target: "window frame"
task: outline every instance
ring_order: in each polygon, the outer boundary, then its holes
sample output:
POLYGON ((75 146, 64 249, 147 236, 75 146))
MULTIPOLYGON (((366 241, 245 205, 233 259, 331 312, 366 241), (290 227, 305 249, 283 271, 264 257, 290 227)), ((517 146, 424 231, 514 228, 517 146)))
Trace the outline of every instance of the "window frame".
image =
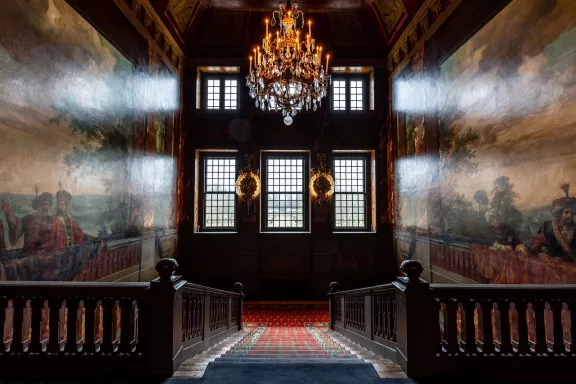
POLYGON ((199 156, 200 163, 198 183, 198 187, 201 191, 198 195, 198 232, 205 233, 216 232, 225 233, 236 232, 238 228, 238 196, 237 198, 235 183, 238 177, 239 171, 239 157, 237 152, 201 152, 199 156), (205 203, 207 194, 206 190, 207 160, 209 158, 232 158, 236 160, 236 165, 234 175, 234 192, 223 192, 225 193, 234 195, 234 223, 233 227, 206 227, 205 203))
MULTIPOLYGON (((261 233, 281 233, 285 232, 292 233, 301 233, 310 231, 310 193, 309 189, 310 169, 309 151, 265 151, 261 153, 261 169, 262 185, 260 217, 261 223, 261 233), (302 177, 303 187, 302 195, 303 211, 303 227, 293 228, 295 227, 282 227, 280 228, 268 226, 268 179, 267 181, 268 174, 267 163, 270 158, 293 159, 303 159, 303 173, 302 177)), ((283 192, 270 192, 275 194, 283 192)))
POLYGON ((373 191, 372 170, 371 153, 365 152, 350 152, 348 153, 338 152, 332 154, 330 161, 332 172, 334 179, 335 187, 332 199, 332 225, 334 233, 341 233, 360 232, 369 233, 373 232, 372 223, 372 197, 373 191), (353 194, 350 192, 336 192, 336 160, 348 159, 353 160, 362 159, 365 165, 364 180, 365 189, 363 193, 364 197, 364 226, 360 227, 336 227, 336 201, 337 195, 353 194))
POLYGON ((240 100, 240 93, 241 79, 237 74, 217 73, 209 73, 202 76, 202 95, 201 110, 209 112, 232 113, 236 113, 240 112, 241 105, 240 100), (236 80, 237 84, 237 107, 234 109, 225 109, 225 80, 236 80), (219 109, 208 109, 208 80, 220 80, 219 99, 219 109))
POLYGON ((330 87, 330 106, 331 112, 338 113, 361 113, 369 111, 369 89, 370 79, 368 75, 357 74, 353 75, 344 75, 341 74, 337 75, 333 75, 332 82, 339 81, 345 81, 345 110, 338 110, 334 109, 334 86, 330 87), (362 81, 362 110, 351 110, 351 81, 362 81))

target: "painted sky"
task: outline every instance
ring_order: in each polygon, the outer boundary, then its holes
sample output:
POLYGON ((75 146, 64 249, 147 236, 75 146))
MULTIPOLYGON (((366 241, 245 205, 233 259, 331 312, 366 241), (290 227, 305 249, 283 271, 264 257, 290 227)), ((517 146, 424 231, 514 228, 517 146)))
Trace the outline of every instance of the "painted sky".
POLYGON ((94 109, 94 113, 101 113, 111 98, 116 97, 111 90, 118 89, 132 72, 132 64, 113 47, 86 21, 63 0, 21 0, 17 1, 0 1, 0 188, 3 193, 32 194, 37 183, 41 191, 56 192, 59 181, 74 194, 105 194, 100 176, 67 177, 67 166, 62 163, 64 155, 71 152, 74 146, 79 146, 82 138, 71 133, 66 123, 58 125, 49 123, 56 114, 52 106, 60 104, 64 98, 72 99, 79 105, 94 109))
POLYGON ((522 209, 538 208, 550 205, 552 200, 563 195, 559 185, 567 181, 573 186, 572 195, 576 195, 576 100, 576 2, 572 0, 551 0, 547 1, 515 0, 442 65, 443 82, 440 88, 441 100, 447 104, 442 110, 457 114, 450 120, 456 130, 472 129, 481 136, 472 147, 479 162, 479 172, 472 176, 450 175, 457 183, 456 190, 471 200, 476 190, 483 189, 489 192, 498 176, 509 176, 518 195, 517 204, 522 209))

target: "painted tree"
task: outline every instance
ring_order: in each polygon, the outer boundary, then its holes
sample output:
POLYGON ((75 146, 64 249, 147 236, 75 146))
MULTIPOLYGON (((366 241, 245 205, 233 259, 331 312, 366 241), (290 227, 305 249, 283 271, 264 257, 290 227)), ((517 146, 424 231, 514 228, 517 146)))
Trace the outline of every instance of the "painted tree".
POLYGON ((489 203, 489 199, 488 194, 485 190, 477 190, 474 195, 473 199, 477 202, 478 206, 478 212, 482 212, 486 211, 489 203))
POLYGON ((129 170, 132 142, 132 114, 96 113, 90 109, 85 108, 70 100, 62 100, 61 104, 52 106, 57 115, 49 121, 53 124, 67 124, 72 133, 81 137, 81 145, 73 148, 71 153, 65 155, 63 161, 68 167, 68 175, 73 176, 99 176, 109 196, 106 209, 101 215, 102 225, 108 225, 110 235, 122 235, 128 226, 129 209, 128 182, 130 178, 129 170))
POLYGON ((517 230, 521 228, 523 218, 522 214, 515 205, 515 199, 517 195, 514 190, 514 184, 511 183, 508 176, 501 176, 494 181, 494 186, 491 192, 492 198, 490 205, 490 208, 498 212, 501 223, 506 224, 512 228, 517 230))

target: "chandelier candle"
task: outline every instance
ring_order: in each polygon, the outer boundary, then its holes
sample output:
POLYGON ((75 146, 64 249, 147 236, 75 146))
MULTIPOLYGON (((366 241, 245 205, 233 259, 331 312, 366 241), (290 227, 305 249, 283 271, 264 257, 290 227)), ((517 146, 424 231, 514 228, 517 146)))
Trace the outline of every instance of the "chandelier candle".
POLYGON ((280 4, 278 9, 272 12, 272 20, 265 19, 266 33, 262 41, 262 45, 254 49, 254 66, 251 57, 247 84, 250 96, 255 99, 255 105, 263 111, 268 110, 281 111, 286 125, 292 124, 294 116, 303 109, 316 111, 321 104, 322 99, 327 96, 327 89, 332 80, 328 72, 329 55, 326 55, 326 69, 322 65, 322 47, 316 45, 315 41, 312 37, 311 20, 308 21, 308 33, 306 37, 306 50, 301 50, 300 31, 305 25, 304 14, 298 7, 297 3, 293 4, 288 0, 286 5, 280 4), (273 27, 277 24, 278 28, 275 39, 269 31, 269 24, 273 27))

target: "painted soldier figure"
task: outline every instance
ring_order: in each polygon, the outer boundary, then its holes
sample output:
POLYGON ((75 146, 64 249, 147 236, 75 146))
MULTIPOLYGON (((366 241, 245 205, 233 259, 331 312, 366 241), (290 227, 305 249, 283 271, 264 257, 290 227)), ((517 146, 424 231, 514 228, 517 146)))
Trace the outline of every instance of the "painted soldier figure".
POLYGON ((49 247, 50 217, 47 212, 52 203, 53 197, 51 193, 45 192, 34 198, 32 202, 32 207, 36 212, 25 216, 21 219, 14 215, 9 204, 3 201, 1 207, 5 214, 9 231, 8 235, 9 241, 12 246, 16 245, 21 237, 24 236, 24 241, 23 250, 26 252, 44 250, 49 247))
POLYGON ((56 215, 52 217, 51 227, 52 237, 51 246, 55 249, 65 248, 74 245, 79 245, 89 238, 81 229, 78 225, 75 219, 68 211, 68 207, 72 196, 67 190, 59 190, 56 195, 58 210, 56 215))
POLYGON ((553 257, 557 257, 569 261, 576 261, 576 236, 574 236, 576 227, 573 215, 576 209, 576 198, 569 196, 569 184, 565 184, 560 187, 564 190, 566 196, 553 201, 552 206, 552 220, 544 222, 536 235, 532 240, 529 248, 532 252, 537 253, 543 252, 553 257))
POLYGON ((0 253, 2 253, 6 251, 6 245, 4 235, 4 227, 2 221, 0 221, 0 253))

